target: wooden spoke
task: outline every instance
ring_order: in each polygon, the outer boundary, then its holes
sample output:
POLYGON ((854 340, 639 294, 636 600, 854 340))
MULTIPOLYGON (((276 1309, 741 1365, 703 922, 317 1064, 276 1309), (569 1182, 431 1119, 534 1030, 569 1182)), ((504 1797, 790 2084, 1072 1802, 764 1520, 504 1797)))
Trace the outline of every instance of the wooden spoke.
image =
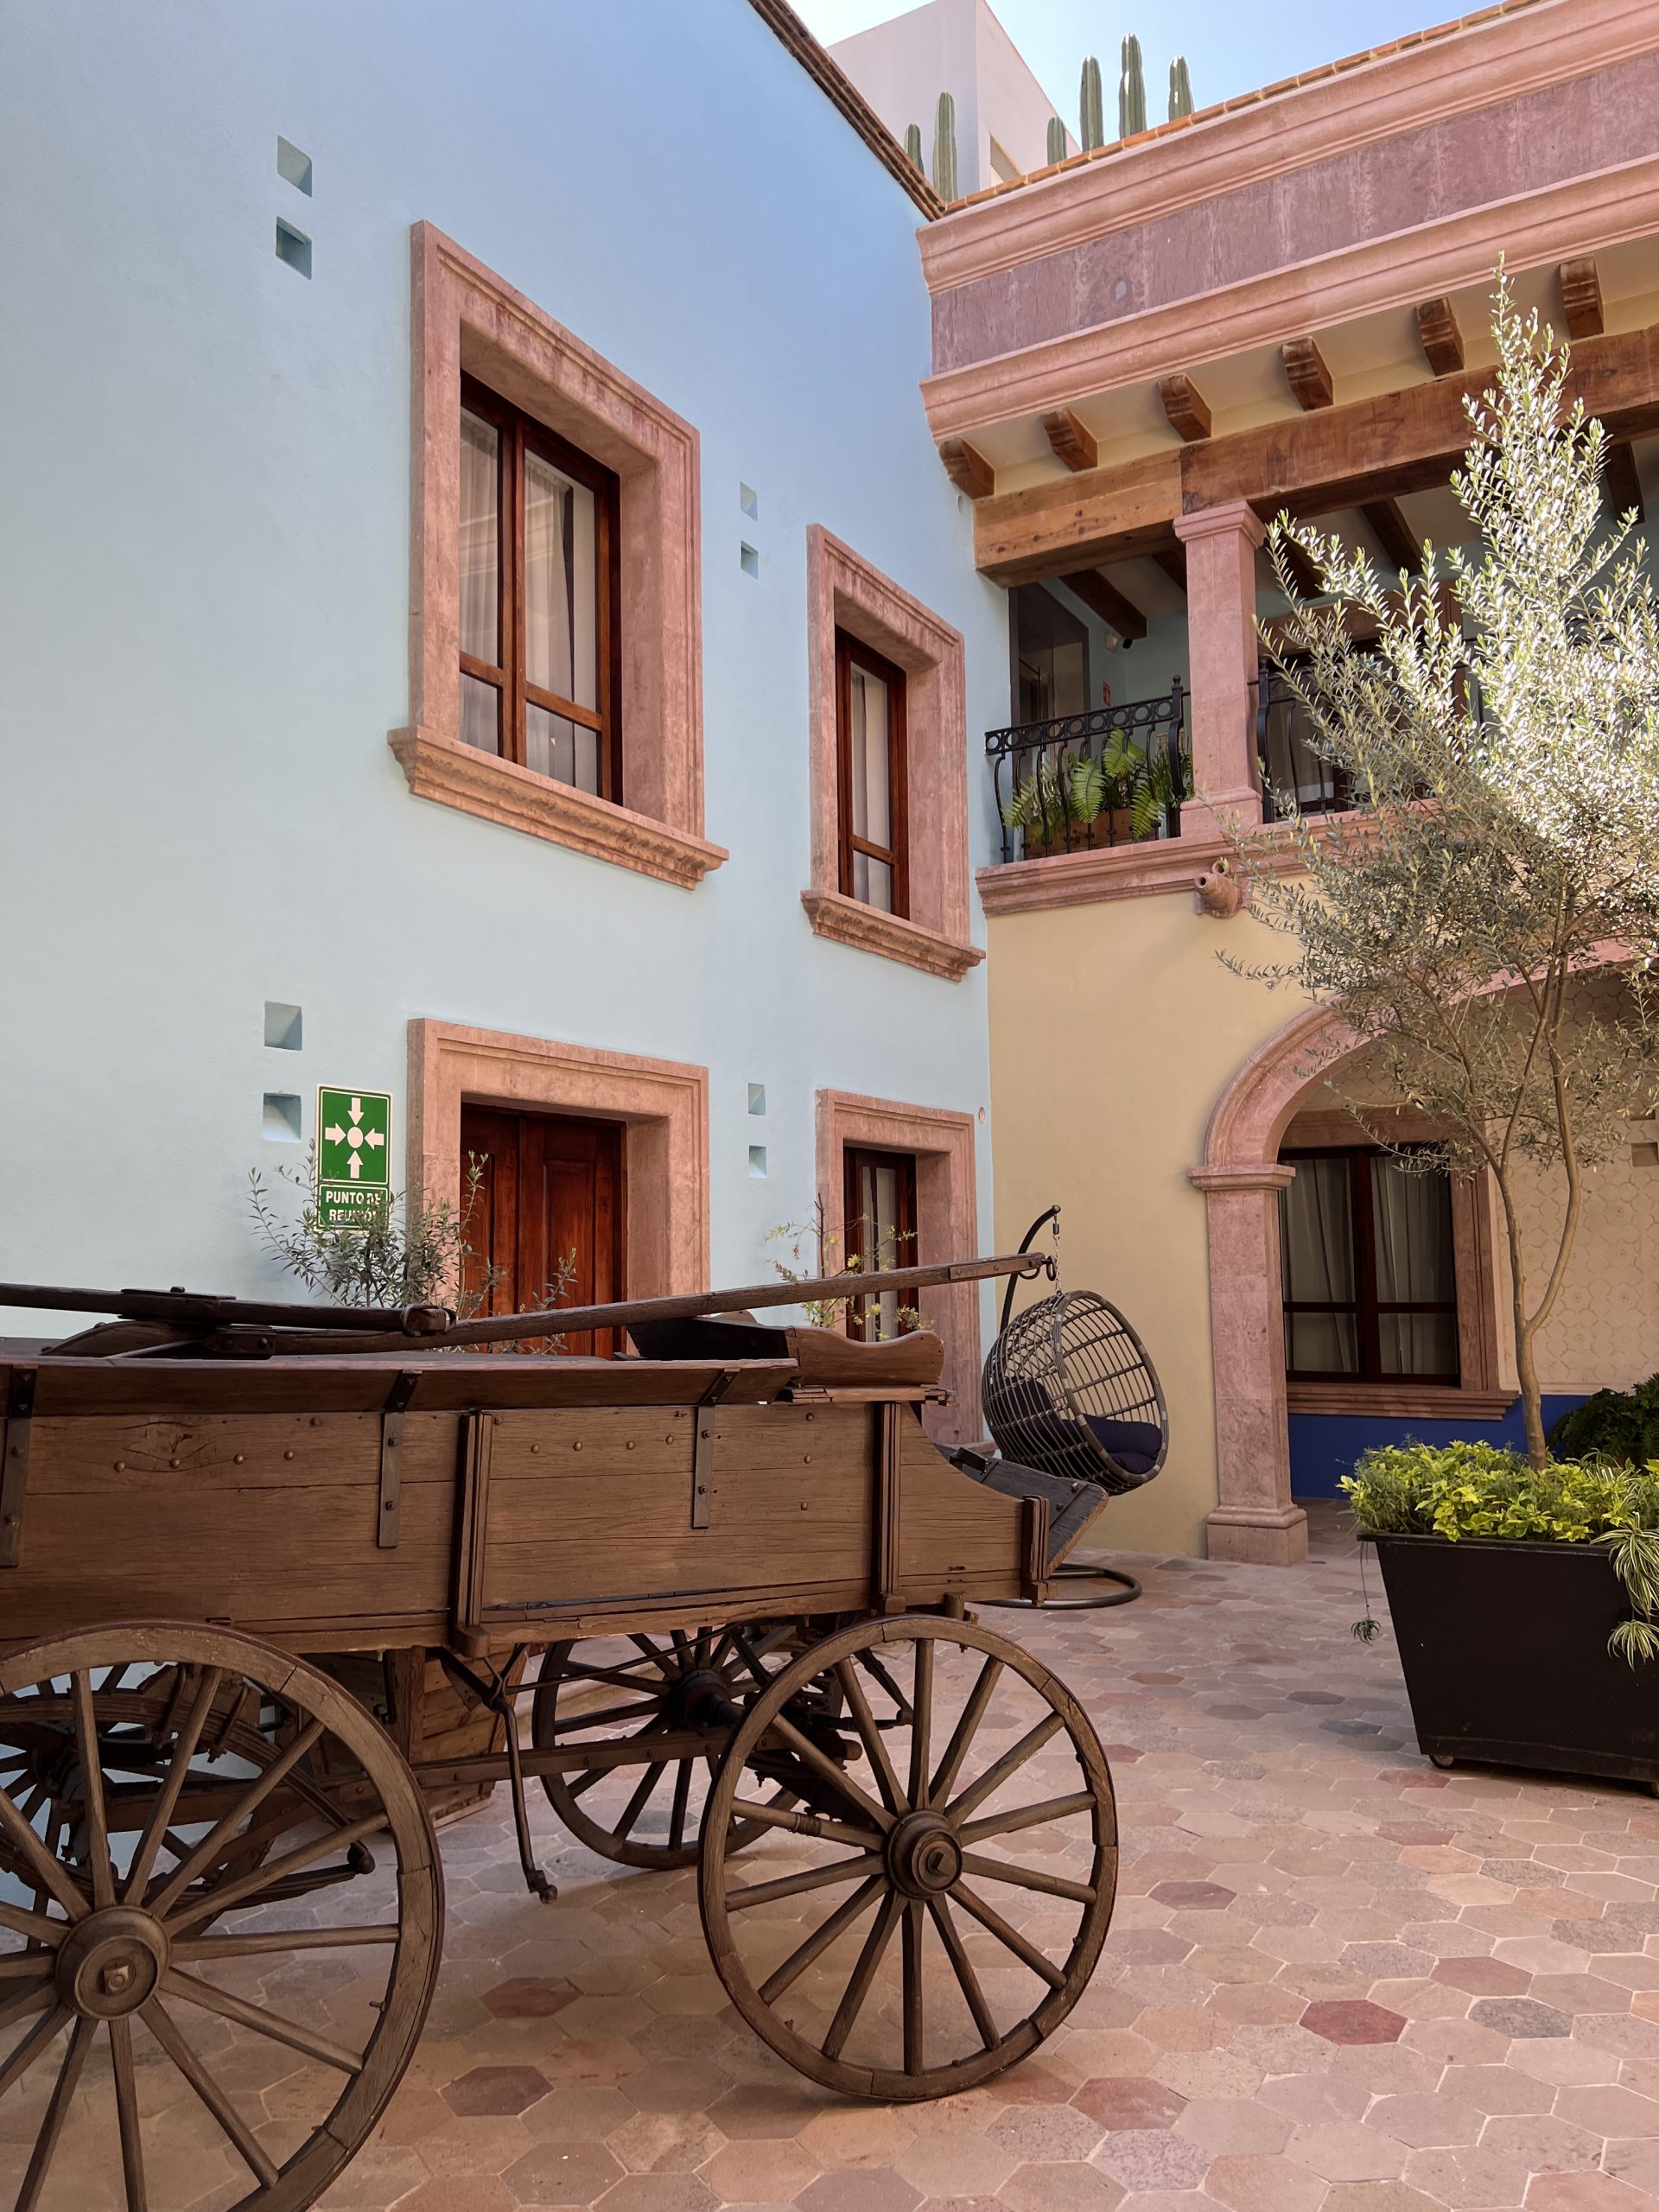
POLYGON ((585 1771, 575 1778, 563 1777, 568 1795, 573 1798, 578 1797, 616 1770, 607 1767, 585 1771))
POLYGON ((810 1870, 759 1884, 737 1886, 727 1891, 725 1902, 728 1910, 744 1909, 836 1885, 870 1872, 874 1853, 866 1852, 810 1870))
POLYGON ((905 1901, 898 1893, 890 1891, 860 1954, 821 2048, 824 2057, 838 2059, 860 2012, 904 1908, 905 1901))
POLYGON ((570 1680, 600 1682, 636 1692, 646 1689, 648 1679, 644 1672, 647 1663, 643 1658, 616 1667, 605 1667, 569 1662, 561 1670, 562 1677, 570 1680))
POLYGON ((760 1995, 766 2004, 773 2003, 861 1915, 885 1883, 882 1875, 871 1875, 856 1891, 791 1954, 761 1986, 760 1995))
POLYGON ((252 2004, 180 1969, 171 1968, 162 1976, 162 1990, 166 1994, 219 2015, 342 2072, 353 2075, 362 2071, 362 2058, 337 2043, 278 2013, 252 2004))
POLYGON ((953 1819, 960 1821, 997 1790, 1061 1729, 1065 1723, 1059 1713, 1051 1713, 1026 1732, 1012 1747, 949 1807, 953 1819))
POLYGON ((887 1692, 896 1707, 895 1726, 909 1725, 912 1716, 911 1702, 906 1700, 890 1671, 873 1653, 856 1654, 857 1662, 887 1692))
MULTIPOLYGON (((96 2022, 89 2017, 77 2020, 16 2202, 15 2212, 35 2212, 95 2032, 96 2022)), ((77 1685, 86 1681, 85 1675, 78 1675, 77 1685)))
POLYGON ((889 1812, 896 1815, 909 1809, 885 1742, 876 1726, 866 1696, 851 1662, 842 1661, 836 1671, 889 1812))
POLYGON ((0 1927, 53 1948, 60 1944, 69 1931, 70 1922, 51 1918, 43 1912, 34 1911, 0 1900, 0 1927))
POLYGON ((922 1939, 925 1923, 921 1900, 911 1899, 906 1909, 902 1941, 903 2057, 906 2074, 917 2076, 925 2071, 924 1991, 922 1939))
POLYGON ((766 1804, 749 1800, 734 1800, 733 1818, 759 1823, 766 1827, 781 1828, 823 1840, 853 1843, 872 1849, 880 1848, 881 1839, 878 1831, 828 1819, 821 1815, 792 1811, 779 1803, 766 1804))
POLYGON ((41 1967, 48 1963, 40 1954, 34 1954, 24 1962, 32 1968, 35 1978, 29 1987, 0 1999, 0 2028, 41 2010, 53 2003, 54 1978, 48 1974, 42 1974, 41 1967))
POLYGON ((213 1960, 318 1948, 370 1946, 397 1942, 400 1930, 395 1923, 355 1927, 306 1928, 182 1938, 172 1945, 170 1955, 175 1962, 207 1962, 213 1960))
POLYGON ((662 1652, 643 1635, 634 1634, 629 1638, 653 1666, 663 1675, 672 1680, 676 1671, 668 1656, 662 1652))
POLYGON ((1094 1813, 1097 1802, 1091 1792, 1084 1791, 1046 1801, 968 1823, 958 1829, 958 1839, 965 1847, 982 1840, 1075 1816, 1084 1812, 1094 1813))
POLYGON ((678 1851, 683 1845, 692 1770, 690 1761, 681 1761, 677 1770, 671 1810, 669 1844, 671 1850, 678 1851))
POLYGON ((773 1730, 805 1764, 871 1819, 884 1833, 893 1826, 893 1815, 868 1796, 847 1774, 844 1769, 819 1750, 817 1746, 779 1714, 772 1723, 773 1730))
MULTIPOLYGON (((94 1906, 102 1909, 113 1904, 115 1892, 105 1812, 102 1753, 98 1736, 89 1673, 79 1669, 71 1676, 86 1841, 94 1906)), ((71 2047, 71 2057, 79 2050, 75 2070, 77 2076, 86 2053, 78 2031, 71 2047)))
POLYGON ((185 1901, 185 1909, 171 1916, 168 1935, 216 1915, 254 1894, 304 1870, 335 1847, 346 1852, 352 1844, 385 1827, 385 1812, 377 1811, 342 1829, 330 1832, 309 1844, 234 1881, 217 1885, 200 1898, 185 1901))
POLYGON ((173 1903, 200 1872, 221 1854, 226 1842, 286 1777, 309 1752, 325 1732, 321 1719, 312 1719, 268 1767, 251 1783, 169 1877, 156 1898, 146 1900, 150 1911, 164 1917, 173 1903))
POLYGON ((995 2050, 1000 2039, 995 2020, 975 1970, 950 1915, 948 1898, 936 1896, 928 1900, 930 1910, 981 2038, 982 2048, 988 2051, 995 2050))
POLYGON ((1083 1904, 1092 1904, 1097 1892, 1093 1885, 1075 1883, 1029 1867, 1017 1866, 981 1854, 969 1853, 963 1855, 963 1872, 982 1878, 993 1880, 1083 1904))
POLYGON ((937 1807, 945 1801, 969 1749, 1003 1669, 1003 1661, 994 1653, 986 1659, 943 1758, 930 1786, 928 1802, 937 1807))
POLYGON ((631 1720, 650 1719, 658 1716, 662 1709, 658 1700, 652 1700, 627 1706, 611 1707, 594 1713, 571 1713, 568 1717, 556 1718, 554 1726, 557 1733, 599 1727, 616 1727, 631 1720))
POLYGON ((158 1850, 168 1837, 169 1824, 193 1761, 203 1727, 223 1680, 222 1669, 211 1667, 206 1670, 175 1746, 173 1756, 130 1865, 123 1898, 129 1903, 143 1895, 158 1850))
POLYGON ((114 2088, 126 2200, 126 2212, 148 2212, 148 2201, 130 2019, 119 2017, 109 2022, 114 2088))
POLYGON ((0 1791, 0 1837, 10 1845, 16 1858, 22 1862, 21 1870, 39 1893, 53 1897, 62 1907, 71 1921, 79 1921, 88 1910, 86 1899, 67 1870, 42 1842, 6 1793, 0 1791))
POLYGON ((37 1977, 50 1971, 50 1961, 36 1951, 27 1949, 22 1952, 8 1953, 0 1956, 0 1984, 37 1977))
POLYGON ((665 1769, 664 1762, 648 1765, 639 1783, 627 1802, 615 1832, 620 1838, 626 1838, 647 1803, 665 1769))
POLYGON ((908 1794, 911 1806, 919 1808, 927 1807, 931 1752, 935 1647, 931 1639, 921 1639, 915 1646, 915 1669, 912 1703, 912 1726, 908 1794))
POLYGON ((269 2188, 278 2176, 276 2165, 201 2063, 192 2047, 157 1999, 152 1998, 140 2015, 159 2044, 218 2123, 243 2160, 263 2186, 269 2188))
POLYGON ((14 2049, 8 2058, 0 2066, 0 2096, 5 2094, 33 2067, 73 2016, 67 2007, 55 2005, 47 2015, 14 2049))
POLYGON ((1061 1970, 991 1908, 959 1882, 948 1894, 1052 1987, 1059 1988, 1066 1979, 1061 1970))

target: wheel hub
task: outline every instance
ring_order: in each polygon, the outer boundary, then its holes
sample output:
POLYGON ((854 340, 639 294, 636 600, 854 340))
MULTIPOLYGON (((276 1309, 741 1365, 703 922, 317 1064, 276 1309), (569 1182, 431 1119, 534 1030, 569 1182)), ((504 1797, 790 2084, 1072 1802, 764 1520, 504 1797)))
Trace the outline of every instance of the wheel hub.
POLYGON ((151 1998, 167 1967, 168 1946, 165 1931, 155 1916, 134 1906, 111 1906, 96 1910, 77 1923, 57 1949, 56 1984, 62 2001, 83 2017, 102 2019, 122 2018, 139 2010, 151 1998))
POLYGON ((718 1671, 702 1669, 688 1674, 670 1688, 664 1700, 665 1720, 671 1726, 725 1730, 735 1726, 741 1718, 741 1709, 733 1701, 730 1681, 718 1671))
POLYGON ((886 1848, 887 1869, 894 1885, 907 1897, 925 1898, 947 1892, 961 1877, 963 1853, 951 1824, 942 1814, 919 1809, 901 1818, 888 1834, 886 1848))

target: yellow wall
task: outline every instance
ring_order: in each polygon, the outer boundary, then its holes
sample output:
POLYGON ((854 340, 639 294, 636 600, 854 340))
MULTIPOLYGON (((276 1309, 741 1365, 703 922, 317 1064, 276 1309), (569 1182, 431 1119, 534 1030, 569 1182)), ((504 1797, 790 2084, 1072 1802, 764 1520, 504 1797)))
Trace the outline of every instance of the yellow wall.
POLYGON ((1270 960, 1279 944, 1246 914, 1222 922, 1196 912, 1192 893, 1185 892, 988 919, 997 1233, 1002 1249, 1052 1200, 1062 1204, 1061 1263, 1066 1287, 1096 1289, 1123 1311, 1144 1338, 1170 1405, 1171 1452, 1165 1471, 1142 1491, 1114 1502, 1102 1527, 1110 1545, 1202 1555, 1205 1517, 1215 1503, 1216 1486, 1205 1198, 1185 1179, 1199 1160, 1211 1106, 1245 1058, 1307 1004, 1303 995, 1237 978, 1221 965, 1219 950, 1270 960))
MULTIPOLYGON (((1205 1202, 1185 1175, 1200 1160, 1211 1108, 1250 1053, 1306 1007, 1305 995, 1233 976, 1217 954, 1272 962, 1284 945, 1245 914, 1221 922, 1198 912, 1188 892, 988 918, 997 1249, 1010 1249, 1033 1218, 1056 1199, 1062 1205, 1061 1262, 1065 1287, 1095 1289, 1120 1307, 1144 1338, 1170 1408, 1171 1451, 1165 1470, 1144 1490, 1113 1502, 1102 1529, 1109 1546, 1203 1554, 1205 1516, 1217 1500, 1205 1202)), ((1659 1368, 1659 1170, 1634 1164, 1627 1150, 1593 1176, 1571 1273, 1538 1347, 1541 1378, 1547 1391, 1629 1386, 1659 1368)), ((1559 1208, 1548 1179, 1530 1178, 1522 1217, 1536 1236, 1536 1274, 1559 1208)), ((1500 1342, 1507 1332, 1508 1274, 1501 1242, 1496 1246, 1500 1342)))

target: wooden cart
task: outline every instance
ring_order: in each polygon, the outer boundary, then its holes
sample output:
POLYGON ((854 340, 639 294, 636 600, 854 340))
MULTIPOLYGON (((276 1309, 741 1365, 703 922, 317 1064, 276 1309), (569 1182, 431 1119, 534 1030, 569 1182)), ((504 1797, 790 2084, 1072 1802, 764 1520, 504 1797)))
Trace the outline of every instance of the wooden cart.
MULTIPOLYGON (((145 2068, 175 2067, 218 2133, 228 2205, 288 2212, 312 2204, 365 2140, 414 2053, 438 1974, 445 1908, 431 1814, 480 1785, 510 1783, 525 1878, 550 1897, 533 1856, 524 1785, 537 1777, 566 1827, 602 1856, 648 1868, 698 1865, 701 1916, 714 1967, 741 2015, 778 2054, 823 2084, 882 2100, 934 2097, 994 2075, 1050 2034, 1080 1994, 1106 1937, 1116 1871, 1112 1786, 1093 1727, 1058 1681, 969 1614, 975 1601, 1041 1597, 1058 1552, 1056 1502, 1074 1541, 1094 1502, 997 1490, 953 1466, 923 1433, 927 1339, 858 1354, 842 1339, 712 1324, 693 1358, 595 1361, 450 1352, 467 1335, 442 1315, 385 1316, 380 1337, 206 1300, 188 1324, 157 1307, 0 1369, 0 2193, 34 2212, 69 2126, 103 2109, 129 2212, 172 2212, 153 2134, 168 2107, 145 2068), (495 1734, 493 1750, 435 1742, 419 1716, 432 1677, 495 1734)), ((947 1276, 1033 1271, 1020 1261, 971 1262, 947 1276)))

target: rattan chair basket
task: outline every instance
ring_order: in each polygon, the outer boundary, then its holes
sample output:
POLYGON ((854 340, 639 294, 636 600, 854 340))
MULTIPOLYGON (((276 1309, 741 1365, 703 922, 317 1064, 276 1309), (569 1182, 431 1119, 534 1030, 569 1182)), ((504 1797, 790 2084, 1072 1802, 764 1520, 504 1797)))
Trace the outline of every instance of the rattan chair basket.
POLYGON ((1087 1480, 1116 1495, 1141 1487, 1162 1469, 1169 1447, 1167 1412, 1160 1382, 1136 1331, 1116 1308, 1091 1291, 1058 1292, 1006 1320, 987 1357, 981 1382, 985 1416, 992 1435, 1006 1458, 1054 1475, 1087 1480))

